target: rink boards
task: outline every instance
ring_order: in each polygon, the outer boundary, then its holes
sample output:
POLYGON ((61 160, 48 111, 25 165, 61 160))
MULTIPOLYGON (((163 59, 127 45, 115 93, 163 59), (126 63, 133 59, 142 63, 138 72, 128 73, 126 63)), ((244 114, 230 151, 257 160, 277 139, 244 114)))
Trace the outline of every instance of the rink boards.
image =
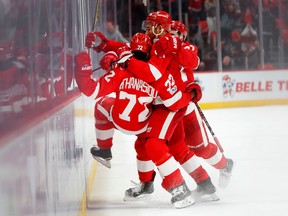
POLYGON ((231 107, 246 106, 265 105, 288 104, 288 74, 287 70, 267 70, 263 71, 246 71, 224 72, 221 73, 217 72, 195 73, 195 79, 198 81, 202 88, 203 96, 201 101, 202 107, 209 108, 216 108, 231 107))
POLYGON ((3 139, 8 141, 0 144, 0 215, 19 216, 31 215, 60 216, 85 215, 86 207, 86 191, 89 191, 89 186, 86 182, 92 172, 92 161, 90 155, 88 155, 90 146, 95 143, 95 136, 93 122, 93 118, 86 116, 92 116, 77 112, 79 105, 84 106, 82 99, 79 95, 73 101, 66 99, 70 102, 57 111, 57 109, 43 113, 41 116, 38 116, 25 123, 28 128, 24 129, 25 125, 18 124, 11 136, 7 135, 9 139, 3 139))

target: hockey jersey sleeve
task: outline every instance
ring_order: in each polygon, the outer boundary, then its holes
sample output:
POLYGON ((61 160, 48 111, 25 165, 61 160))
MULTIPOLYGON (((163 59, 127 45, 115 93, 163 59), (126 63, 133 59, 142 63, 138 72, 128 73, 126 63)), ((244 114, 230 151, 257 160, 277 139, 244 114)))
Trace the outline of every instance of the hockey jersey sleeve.
POLYGON ((154 83, 153 84, 158 91, 158 94, 160 98, 161 98, 160 103, 162 103, 169 109, 173 111, 176 111, 185 107, 188 105, 192 98, 192 96, 190 93, 182 91, 180 89, 177 85, 175 80, 171 73, 168 73, 167 76, 163 76, 161 79, 154 83))
POLYGON ((106 41, 107 45, 103 49, 102 51, 106 53, 110 51, 114 51, 116 52, 119 48, 124 46, 127 45, 126 43, 122 42, 120 42, 112 40, 108 40, 106 41))
POLYGON ((90 96, 92 95, 95 90, 96 84, 96 83, 91 77, 92 73, 92 69, 90 57, 86 52, 81 52, 75 56, 75 79, 79 89, 82 93, 89 97, 90 96))
POLYGON ((140 79, 141 79, 148 83, 154 82, 161 78, 162 76, 161 68, 160 70, 155 64, 147 62, 142 61, 132 57, 129 61, 129 63, 127 69, 128 71, 140 79))
POLYGON ((116 69, 109 71, 98 80, 96 82, 95 93, 94 91, 93 97, 94 99, 99 98, 101 97, 117 91, 118 91, 119 87, 120 84, 125 76, 125 72, 118 68, 114 68, 116 69))
POLYGON ((123 73, 117 68, 108 72, 101 77, 97 81, 93 79, 92 80, 91 74, 92 76, 92 69, 90 61, 90 57, 87 53, 83 52, 75 56, 75 78, 78 85, 79 90, 85 95, 94 99, 104 96, 116 91, 118 88, 120 83, 123 78, 124 73, 123 73))
POLYGON ((165 58, 158 57, 152 50, 151 53, 151 57, 149 61, 147 62, 142 61, 132 57, 129 61, 128 65, 127 70, 138 78, 142 79, 143 80, 148 83, 154 82, 158 80, 165 74, 169 64, 175 56, 174 54, 170 54, 166 56, 165 57, 165 58))
POLYGON ((115 51, 115 53, 117 49, 125 45, 125 43, 112 40, 108 39, 103 33, 99 32, 95 31, 97 32, 88 32, 85 39, 85 46, 89 49, 91 48, 98 53, 104 51, 102 52, 115 51))

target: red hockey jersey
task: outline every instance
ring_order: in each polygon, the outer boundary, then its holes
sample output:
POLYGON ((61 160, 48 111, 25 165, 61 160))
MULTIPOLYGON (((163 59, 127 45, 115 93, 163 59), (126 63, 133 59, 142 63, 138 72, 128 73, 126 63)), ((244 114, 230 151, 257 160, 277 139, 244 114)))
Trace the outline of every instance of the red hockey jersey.
POLYGON ((81 92, 87 96, 95 98, 96 100, 111 93, 116 92, 116 97, 115 102, 110 110, 111 121, 112 121, 117 129, 127 134, 138 134, 144 132, 148 123, 148 119, 152 111, 152 103, 158 98, 160 98, 168 109, 175 111, 187 106, 191 99, 191 95, 188 93, 184 93, 180 91, 173 77, 170 73, 164 75, 154 83, 149 84, 141 79, 137 78, 131 73, 120 68, 116 68, 110 71, 106 74, 96 81, 91 78, 92 72, 91 67, 84 65, 77 65, 77 61, 75 61, 76 65, 76 71, 75 75, 76 81, 81 92))

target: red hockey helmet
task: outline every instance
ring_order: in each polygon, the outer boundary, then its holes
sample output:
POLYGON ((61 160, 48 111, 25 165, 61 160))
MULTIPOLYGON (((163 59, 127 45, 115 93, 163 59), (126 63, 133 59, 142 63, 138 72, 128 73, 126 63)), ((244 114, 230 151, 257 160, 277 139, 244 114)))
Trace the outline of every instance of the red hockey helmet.
POLYGON ((146 34, 142 33, 136 33, 132 38, 130 43, 131 51, 141 51, 147 53, 149 53, 150 49, 152 45, 150 37, 146 34))
POLYGON ((155 26, 159 24, 161 24, 164 30, 169 31, 170 31, 171 27, 172 21, 170 14, 164 11, 155 11, 157 12, 152 12, 147 16, 146 20, 147 24, 148 22, 152 23, 153 26, 155 26))
POLYGON ((172 21, 171 30, 171 32, 173 35, 177 33, 176 37, 177 36, 182 40, 180 41, 184 41, 186 39, 187 35, 187 30, 185 25, 180 21, 172 21))

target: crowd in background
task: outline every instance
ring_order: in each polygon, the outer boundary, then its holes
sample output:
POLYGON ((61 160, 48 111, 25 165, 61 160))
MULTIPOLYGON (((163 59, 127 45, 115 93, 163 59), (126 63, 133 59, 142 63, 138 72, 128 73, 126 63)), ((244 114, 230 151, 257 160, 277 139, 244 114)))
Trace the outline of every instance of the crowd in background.
MULTIPOLYGON (((132 32, 134 33, 140 30, 140 22, 145 19, 145 11, 153 11, 160 10, 171 11, 171 15, 174 20, 179 20, 179 19, 187 25, 189 32, 188 38, 190 42, 198 46, 201 60, 201 64, 198 71, 218 71, 219 67, 217 59, 219 54, 217 51, 217 37, 220 35, 222 60, 222 66, 223 70, 251 70, 281 68, 287 68, 288 48, 288 32, 287 23, 288 23, 287 8, 288 0, 261 0, 261 8, 258 0, 249 0, 245 1, 235 0, 220 0, 217 8, 217 0, 182 0, 180 5, 182 17, 179 17, 179 1, 175 0, 154 0, 145 5, 142 1, 136 0, 132 2, 132 15, 133 19, 132 32), (263 67, 261 67, 261 55, 263 55, 263 67), (216 30, 218 23, 220 26, 220 32, 216 30), (219 21, 216 16, 219 7, 219 21), (259 6, 261 9, 261 20, 259 14, 259 6), (188 22, 185 23, 185 16, 188 17, 188 22)), ((125 18, 126 11, 122 13, 118 11, 117 15, 121 18, 118 21, 119 29, 127 39, 130 35, 129 34, 127 22, 125 18)), ((118 1, 120 5, 122 1, 118 1)))
POLYGON ((73 75, 72 24, 71 3, 58 0, 46 1, 47 0, 36 1, 0 0, 0 93, 0 123, 5 122, 5 120, 24 110, 28 110, 43 102, 67 93, 72 83, 73 75))

